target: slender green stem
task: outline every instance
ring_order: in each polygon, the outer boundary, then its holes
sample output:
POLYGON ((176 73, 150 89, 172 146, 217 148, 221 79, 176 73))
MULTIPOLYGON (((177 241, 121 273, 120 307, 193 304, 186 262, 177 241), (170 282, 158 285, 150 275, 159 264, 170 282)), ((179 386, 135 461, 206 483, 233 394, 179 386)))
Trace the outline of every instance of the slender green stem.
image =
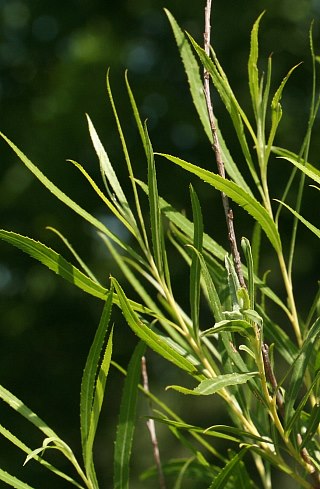
POLYGON ((288 304, 290 313, 289 316, 296 338, 298 346, 301 347, 302 345, 302 337, 299 322, 293 291, 293 288, 291 278, 288 273, 283 254, 281 251, 278 255, 279 264, 287 294, 288 304))

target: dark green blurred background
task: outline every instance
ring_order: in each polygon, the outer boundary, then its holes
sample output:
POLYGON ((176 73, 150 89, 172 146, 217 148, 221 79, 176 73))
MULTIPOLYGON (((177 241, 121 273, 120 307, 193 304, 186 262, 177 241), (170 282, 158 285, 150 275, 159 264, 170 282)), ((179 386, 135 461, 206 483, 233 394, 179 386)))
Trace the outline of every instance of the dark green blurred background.
MULTIPOLYGON (((205 167, 214 169, 213 158, 188 95, 188 88, 175 44, 163 8, 168 7, 182 27, 202 43, 204 1, 172 0, 166 4, 158 0, 92 0, 55 2, 49 1, 0 0, 1 43, 0 48, 0 129, 65 192, 98 217, 104 216, 108 225, 115 226, 87 184, 66 159, 71 158, 81 163, 94 178, 99 179, 98 164, 88 135, 85 113, 89 113, 124 186, 129 183, 105 87, 105 75, 109 66, 114 97, 120 114, 137 176, 145 180, 146 171, 124 84, 124 71, 128 68, 130 81, 143 118, 148 118, 150 134, 155 150, 174 154, 205 167)), ((76 290, 17 250, 0 242, 0 337, 1 341, 0 382, 22 399, 77 450, 79 446, 78 423, 78 404, 81 376, 86 357, 102 308, 102 303, 76 290)), ((262 22, 260 41, 263 70, 268 54, 273 53, 274 90, 293 64, 305 62, 290 79, 283 98, 284 116, 276 143, 298 153, 306 126, 311 86, 311 70, 308 35, 311 19, 315 19, 314 29, 315 49, 319 53, 319 0, 240 0, 221 1, 215 0, 212 21, 212 42, 241 102, 248 109, 246 66, 251 26, 263 9, 268 10, 262 22)), ((61 204, 34 179, 2 141, 0 147, 0 207, 1 227, 39 239, 71 259, 58 238, 44 228, 48 225, 59 228, 106 285, 115 268, 90 227, 61 204)), ((189 210, 188 184, 191 180, 199 192, 205 216, 206 230, 227 247, 219 194, 159 159, 158 168, 160 193, 180 209, 189 210)), ((114 371, 109 382, 97 451, 98 470, 104 488, 111 488, 113 439, 122 379, 114 371)), ((296 273, 300 304, 305 314, 315 290, 315 273, 318 257, 316 239, 300 227, 296 273)), ((36 488, 53 489, 69 487, 54 476, 49 477, 32 462, 22 469, 24 457, 0 439, 0 466, 24 479, 36 488)), ((177 411, 188 418, 192 403, 176 395, 163 394, 162 389, 176 373, 150 353, 150 382, 177 411)), ((115 319, 115 359, 124 365, 136 341, 119 315, 115 319)), ((1 404, 0 419, 34 449, 41 444, 42 438, 1 404)), ((140 420, 134 461, 136 472, 152 463, 144 421, 140 420)), ((288 163, 273 161, 270 177, 274 184, 273 197, 280 197, 290 170, 288 163)), ((241 167, 242 159, 221 104, 215 100, 219 121, 234 157, 241 167)), ((312 204, 315 190, 307 190, 303 214, 318 226, 318 211, 312 204)), ((164 458, 181 455, 175 441, 169 437, 162 448, 164 458)), ((251 229, 241 212, 236 211, 238 235, 249 234, 251 229)), ((198 409, 198 424, 210 412, 218 413, 218 407, 205 402, 198 409)), ((315 136, 310 159, 317 166, 320 139, 315 136)), ((271 267, 274 258, 265 251, 264 269, 271 267)), ((135 483, 134 488, 156 487, 155 482, 135 483)), ((175 271, 179 285, 184 283, 182 270, 177 266, 175 271)), ((177 293, 183 302, 187 297, 188 291, 181 288, 177 293)), ((284 221, 284 229, 291 223, 288 214, 284 221)), ((271 282, 277 288, 277 278, 271 275, 271 282)))

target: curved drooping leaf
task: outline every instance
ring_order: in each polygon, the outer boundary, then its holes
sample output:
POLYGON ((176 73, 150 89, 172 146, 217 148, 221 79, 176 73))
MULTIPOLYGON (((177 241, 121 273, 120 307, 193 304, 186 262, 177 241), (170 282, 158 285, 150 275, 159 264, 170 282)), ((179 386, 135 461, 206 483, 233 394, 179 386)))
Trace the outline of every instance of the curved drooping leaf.
MULTIPOLYGON (((59 254, 42 243, 25 236, 20 235, 16 233, 4 230, 0 230, 0 238, 15 246, 39 261, 40 262, 69 282, 86 292, 100 299, 105 300, 108 292, 108 290, 84 274, 77 268, 66 260, 59 254)), ((152 311, 137 302, 129 301, 134 310, 153 315, 152 311)), ((118 304, 119 302, 115 293, 114 296, 114 302, 118 304)))
POLYGON ((34 489, 33 487, 24 482, 23 482, 10 474, 2 469, 0 469, 0 480, 4 482, 10 486, 15 488, 16 489, 34 489))
POLYGON ((15 246, 39 261, 51 270, 56 273, 69 282, 83 290, 83 291, 101 299, 106 299, 107 289, 94 281, 66 260, 59 254, 42 243, 25 236, 20 235, 16 233, 4 230, 0 230, 0 238, 15 246))
POLYGON ((261 226, 270 242, 277 252, 281 252, 281 242, 279 234, 275 224, 265 208, 253 197, 246 192, 235 183, 195 165, 170 155, 166 154, 158 153, 160 155, 171 161, 186 170, 194 174, 220 191, 224 193, 235 202, 246 210, 261 226))
POLYGON ((101 222, 85 210, 75 202, 63 192, 45 176, 37 166, 33 164, 15 144, 8 138, 4 134, 0 132, 0 136, 4 139, 24 164, 44 186, 60 200, 75 212, 90 223, 99 230, 107 235, 123 248, 127 248, 126 247, 123 242, 113 233, 101 222))
POLYGON ((193 364, 172 348, 157 334, 150 329, 139 317, 133 309, 119 284, 113 277, 112 282, 118 295, 120 306, 126 320, 133 331, 152 349, 166 359, 173 363, 179 368, 192 374, 196 374, 196 370, 193 364))
MULTIPOLYGON (((55 467, 44 459, 36 455, 35 454, 32 458, 45 467, 53 472, 58 476, 62 478, 77 487, 83 489, 83 486, 77 482, 71 477, 55 467)), ((0 435, 6 438, 10 442, 25 453, 25 454, 30 455, 34 452, 27 446, 16 436, 7 429, 0 424, 0 435)), ((0 475, 0 480, 3 480, 0 475)))
POLYGON ((320 229, 316 227, 302 216, 288 205, 285 203, 277 199, 274 199, 277 201, 287 208, 294 216, 298 219, 312 232, 319 238, 320 238, 320 229))
POLYGON ((315 167, 309 163, 303 160, 296 154, 283 148, 275 147, 271 147, 275 154, 279 155, 279 159, 283 159, 288 161, 300 170, 317 183, 320 184, 320 170, 315 167))
POLYGON ((67 239, 61 232, 54 228, 50 226, 47 226, 46 229, 53 232, 54 233, 58 236, 69 250, 75 258, 87 276, 91 278, 94 282, 99 283, 98 279, 97 279, 89 268, 76 251, 67 239))

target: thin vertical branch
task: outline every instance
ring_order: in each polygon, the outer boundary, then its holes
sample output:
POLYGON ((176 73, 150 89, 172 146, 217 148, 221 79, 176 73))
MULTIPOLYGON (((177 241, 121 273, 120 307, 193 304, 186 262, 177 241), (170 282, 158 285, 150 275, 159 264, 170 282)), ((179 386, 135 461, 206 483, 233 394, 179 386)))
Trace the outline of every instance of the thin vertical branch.
MULTIPOLYGON (((166 489, 166 486, 163 472, 160 457, 158 442, 155 428, 155 424, 153 419, 148 419, 146 424, 149 431, 150 437, 152 442, 154 458, 158 473, 159 481, 159 485, 160 489, 166 489)), ((142 375, 143 387, 146 392, 149 392, 149 386, 147 369, 145 356, 143 356, 141 360, 141 371, 142 375)))
MULTIPOLYGON (((210 76, 208 71, 204 68, 204 91, 209 118, 212 135, 212 147, 215 154, 218 171, 219 175, 223 178, 225 178, 225 169, 220 144, 218 138, 217 127, 214 114, 210 91, 210 76)), ((238 250, 236 238, 233 221, 233 212, 230 206, 228 196, 223 192, 221 192, 223 206, 227 225, 229 241, 237 275, 241 286, 246 287, 242 271, 240 254, 238 250)), ((211 20, 211 8, 212 0, 207 0, 205 10, 204 50, 209 57, 210 55, 211 20)))

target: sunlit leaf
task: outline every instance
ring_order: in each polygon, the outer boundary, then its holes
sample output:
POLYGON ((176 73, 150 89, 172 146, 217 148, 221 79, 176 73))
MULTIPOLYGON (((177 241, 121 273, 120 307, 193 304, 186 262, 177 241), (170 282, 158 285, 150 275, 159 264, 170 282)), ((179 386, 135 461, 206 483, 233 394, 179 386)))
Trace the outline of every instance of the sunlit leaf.
POLYGON ((163 357, 176 365, 177 367, 190 373, 195 373, 195 368, 193 364, 175 351, 174 349, 170 348, 166 342, 158 335, 151 330, 139 317, 134 311, 118 282, 113 278, 112 280, 120 302, 120 306, 126 320, 133 331, 152 349, 163 357))
POLYGON ((0 480, 4 482, 10 486, 15 488, 16 489, 34 489, 33 487, 22 481, 13 476, 7 472, 0 468, 0 480))
POLYGON ((191 390, 180 386, 173 385, 166 387, 168 388, 176 390, 184 394, 199 395, 212 395, 220 390, 230 386, 242 384, 248 382, 248 380, 257 375, 258 375, 258 372, 248 372, 246 373, 236 373, 220 375, 214 378, 210 379, 206 379, 201 382, 195 389, 191 390))
POLYGON ((258 43, 258 36, 259 26, 261 19, 264 14, 264 11, 258 18, 254 24, 251 33, 250 51, 248 63, 248 69, 249 87, 251 96, 252 106, 253 106, 256 118, 258 119, 259 106, 261 102, 260 88, 258 67, 257 66, 259 50, 258 43))
POLYGON ((196 175, 200 178, 214 187, 218 190, 223 192, 231 198, 235 202, 245 209, 261 226, 268 238, 270 242, 277 252, 281 252, 281 242, 278 231, 274 222, 264 207, 255 199, 248 194, 235 183, 225 179, 220 176, 173 156, 166 154, 159 154, 162 156, 188 171, 196 175))
POLYGON ((275 199, 288 209, 294 216, 298 219, 312 232, 319 238, 320 238, 320 229, 316 227, 307 220, 297 212, 288 205, 285 203, 279 200, 275 199))
POLYGON ((56 252, 42 243, 25 236, 20 235, 16 233, 3 230, 0 230, 0 238, 15 246, 39 261, 51 270, 66 280, 87 293, 101 299, 106 299, 107 290, 89 277, 84 274, 60 255, 56 252))
POLYGON ((2 133, 0 131, 0 136, 5 140, 15 153, 25 165, 43 185, 61 201, 83 218, 90 223, 99 230, 107 235, 117 243, 120 247, 127 248, 118 237, 113 233, 101 222, 93 216, 86 211, 69 197, 65 194, 42 173, 39 168, 30 161, 16 146, 13 142, 2 133))

